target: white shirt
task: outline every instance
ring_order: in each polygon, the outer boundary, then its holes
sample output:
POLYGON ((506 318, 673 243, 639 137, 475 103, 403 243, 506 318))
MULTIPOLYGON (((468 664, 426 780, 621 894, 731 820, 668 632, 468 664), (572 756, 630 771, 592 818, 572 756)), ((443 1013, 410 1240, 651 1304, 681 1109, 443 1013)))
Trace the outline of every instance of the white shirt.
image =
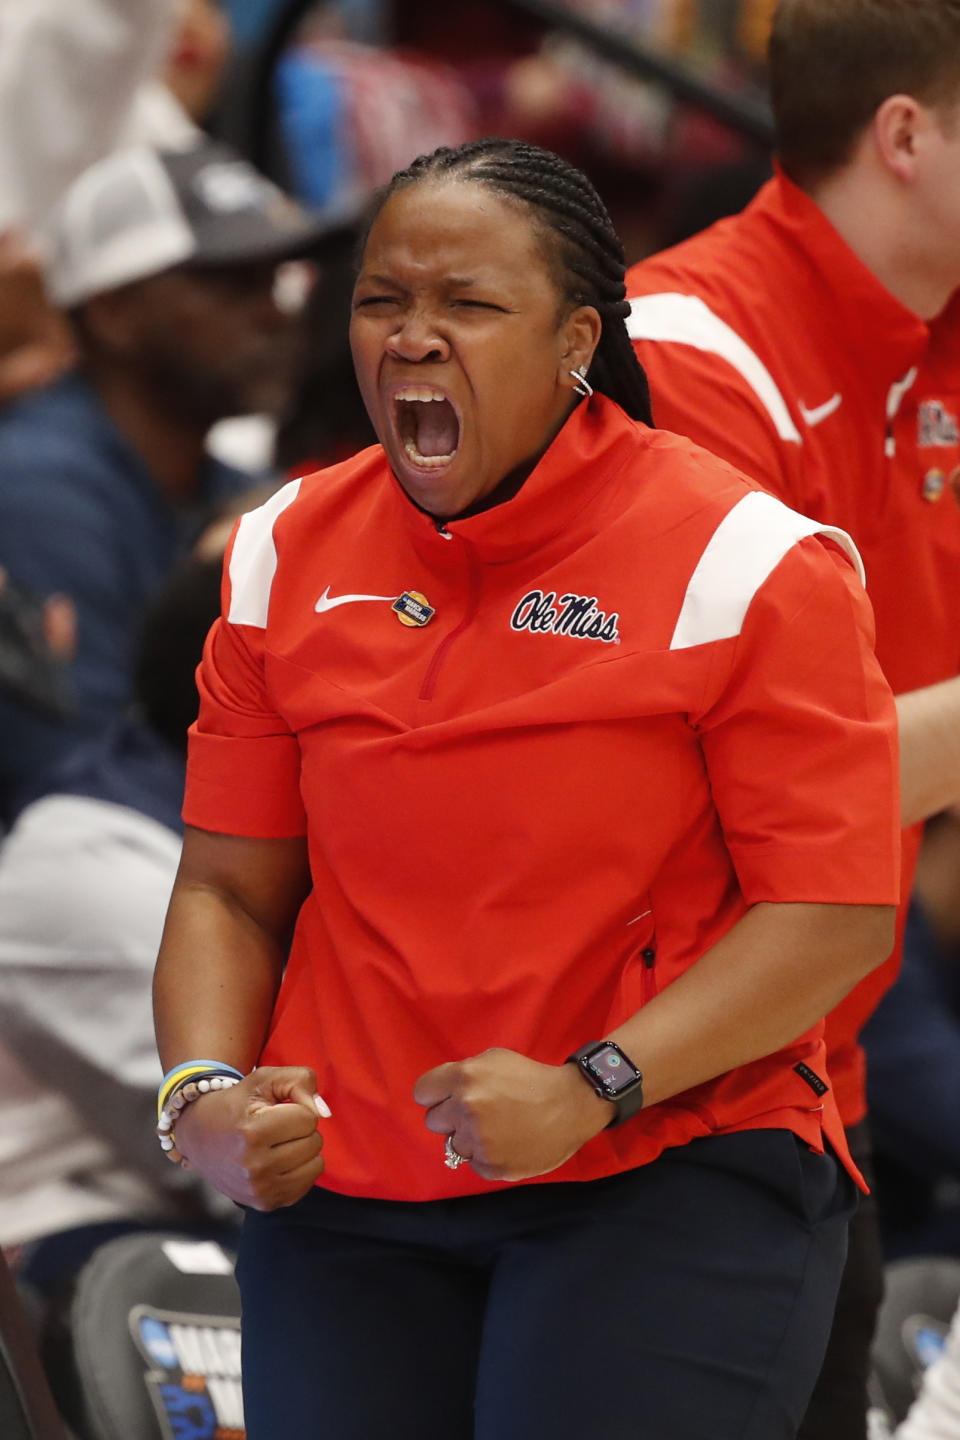
POLYGON ((172 96, 151 82, 166 56, 174 17, 173 0, 0 0, 0 231, 15 225, 35 235, 53 204, 81 171, 120 144, 151 143, 175 147, 197 132, 172 96))
POLYGON ((171 1219, 183 1214, 184 1190, 197 1190, 197 1182, 164 1159, 155 1136, 155 1095, 162 1074, 155 1046, 151 1007, 151 976, 180 851, 180 839, 160 823, 123 806, 83 797, 51 795, 27 807, 0 847, 0 1245, 16 1244, 64 1228, 118 1218, 171 1219))

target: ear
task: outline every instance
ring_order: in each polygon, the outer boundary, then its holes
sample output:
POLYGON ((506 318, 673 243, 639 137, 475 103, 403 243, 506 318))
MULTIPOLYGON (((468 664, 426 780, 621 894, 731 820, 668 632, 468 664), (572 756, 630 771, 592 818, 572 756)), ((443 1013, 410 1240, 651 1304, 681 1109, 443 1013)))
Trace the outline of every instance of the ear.
POLYGON ((887 98, 880 106, 874 116, 871 127, 873 138, 881 160, 888 170, 901 181, 911 183, 915 177, 918 160, 931 131, 938 126, 933 111, 908 94, 897 94, 887 98))
POLYGON ((566 319, 562 328, 562 342, 558 378, 561 384, 567 388, 572 388, 573 382, 569 372, 578 370, 582 365, 588 371, 601 336, 602 322, 598 312, 593 306, 583 305, 575 309, 566 319))

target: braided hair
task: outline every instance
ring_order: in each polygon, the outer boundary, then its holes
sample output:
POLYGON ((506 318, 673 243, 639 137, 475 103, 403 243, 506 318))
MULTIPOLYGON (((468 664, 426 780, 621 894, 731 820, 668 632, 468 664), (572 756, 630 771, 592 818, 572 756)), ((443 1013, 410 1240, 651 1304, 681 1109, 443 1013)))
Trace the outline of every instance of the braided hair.
POLYGON ((408 168, 398 172, 380 194, 373 219, 396 192, 426 179, 459 178, 475 181, 502 195, 518 200, 530 209, 545 240, 548 259, 561 295, 572 308, 587 304, 597 310, 603 327, 588 375, 591 385, 619 404, 630 417, 653 425, 647 380, 624 326, 630 308, 625 296, 625 260, 622 245, 600 197, 589 179, 578 169, 550 151, 515 139, 485 138, 455 147, 442 147, 415 160, 408 168))

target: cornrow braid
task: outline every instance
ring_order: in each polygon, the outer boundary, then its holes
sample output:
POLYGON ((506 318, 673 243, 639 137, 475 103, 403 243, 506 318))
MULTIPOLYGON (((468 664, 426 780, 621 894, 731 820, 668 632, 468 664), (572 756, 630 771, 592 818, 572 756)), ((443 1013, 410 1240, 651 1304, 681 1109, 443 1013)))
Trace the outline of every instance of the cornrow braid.
POLYGON ((588 376, 591 385, 618 403, 632 418, 653 425, 648 382, 628 336, 625 321, 629 313, 625 284, 625 259, 621 243, 599 194, 583 173, 556 154, 525 142, 494 137, 468 142, 456 148, 442 147, 413 161, 409 167, 397 173, 380 195, 374 217, 395 192, 429 178, 459 177, 474 180, 530 208, 547 242, 548 257, 564 300, 572 306, 591 305, 598 311, 603 328, 588 376))

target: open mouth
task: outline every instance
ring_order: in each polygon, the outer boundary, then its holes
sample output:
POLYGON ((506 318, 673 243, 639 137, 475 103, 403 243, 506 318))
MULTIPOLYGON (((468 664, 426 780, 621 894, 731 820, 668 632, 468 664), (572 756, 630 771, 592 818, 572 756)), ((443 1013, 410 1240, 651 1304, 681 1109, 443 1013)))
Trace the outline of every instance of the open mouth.
POLYGON ((456 409, 447 397, 433 388, 420 385, 407 385, 395 392, 393 397, 395 408, 397 432, 410 463, 420 468, 439 468, 448 464, 455 458, 459 444, 460 424, 456 409))

